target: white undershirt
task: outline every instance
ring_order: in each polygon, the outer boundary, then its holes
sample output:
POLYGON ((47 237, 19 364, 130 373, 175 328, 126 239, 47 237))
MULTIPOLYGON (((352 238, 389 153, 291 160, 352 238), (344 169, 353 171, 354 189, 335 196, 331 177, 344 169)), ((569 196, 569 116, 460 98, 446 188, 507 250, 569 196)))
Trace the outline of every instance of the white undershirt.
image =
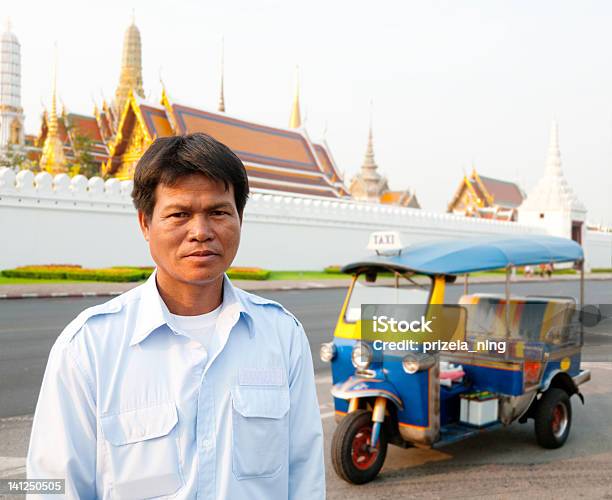
POLYGON ((191 316, 183 316, 170 313, 173 326, 192 339, 200 343, 205 349, 210 357, 213 353, 210 351, 215 348, 216 342, 215 341, 216 324, 222 305, 222 304, 211 312, 199 315, 191 316))

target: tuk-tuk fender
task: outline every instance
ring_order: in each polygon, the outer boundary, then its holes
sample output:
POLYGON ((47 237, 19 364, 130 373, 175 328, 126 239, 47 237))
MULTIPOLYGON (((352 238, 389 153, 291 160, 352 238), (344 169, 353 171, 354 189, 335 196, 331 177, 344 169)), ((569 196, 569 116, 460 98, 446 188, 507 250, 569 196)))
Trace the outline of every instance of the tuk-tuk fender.
POLYGON ((580 384, 590 379, 590 371, 586 370, 577 376, 573 378, 566 372, 556 369, 551 372, 542 383, 539 392, 544 392, 550 388, 553 387, 561 388, 567 392, 570 397, 576 393, 584 405, 584 398, 579 389, 580 384))
POLYGON ((340 399, 349 400, 355 398, 359 399, 364 398, 383 397, 391 401, 401 410, 403 409, 403 402, 396 388, 389 382, 384 380, 372 378, 371 379, 360 377, 352 376, 344 382, 334 385, 331 390, 332 396, 340 399))

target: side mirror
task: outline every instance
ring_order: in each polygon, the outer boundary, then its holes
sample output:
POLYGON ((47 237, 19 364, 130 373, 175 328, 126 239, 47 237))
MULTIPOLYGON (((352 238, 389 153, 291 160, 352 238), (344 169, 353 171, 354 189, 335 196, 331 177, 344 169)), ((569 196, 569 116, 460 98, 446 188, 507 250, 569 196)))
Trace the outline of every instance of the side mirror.
POLYGON ((582 324, 587 327, 593 327, 600 323, 602 319, 602 315, 600 310, 597 306, 593 305, 587 305, 582 308, 579 315, 579 319, 582 324))

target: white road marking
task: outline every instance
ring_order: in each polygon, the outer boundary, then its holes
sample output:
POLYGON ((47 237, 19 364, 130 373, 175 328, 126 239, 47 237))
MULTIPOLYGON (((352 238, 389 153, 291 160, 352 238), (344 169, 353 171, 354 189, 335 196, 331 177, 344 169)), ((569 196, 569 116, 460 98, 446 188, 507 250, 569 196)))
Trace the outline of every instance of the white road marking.
POLYGON ((25 457, 0 457, 0 477, 15 477, 25 473, 25 457))
POLYGON ((331 375, 317 375, 319 376, 315 376, 315 382, 317 385, 326 383, 331 385, 332 379, 331 375))
POLYGON ((33 421, 33 414, 28 414, 24 415, 20 415, 18 416, 6 417, 0 418, 0 424, 2 424, 12 422, 14 422, 33 421))
POLYGON ((610 362, 584 362, 580 365, 585 368, 601 369, 608 370, 612 371, 612 363, 610 362))

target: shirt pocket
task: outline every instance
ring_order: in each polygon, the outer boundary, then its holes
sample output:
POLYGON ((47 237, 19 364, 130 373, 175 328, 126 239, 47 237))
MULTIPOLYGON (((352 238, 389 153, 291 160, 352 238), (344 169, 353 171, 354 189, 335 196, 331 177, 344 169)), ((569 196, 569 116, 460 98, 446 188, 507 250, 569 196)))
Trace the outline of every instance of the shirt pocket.
POLYGON ((101 425, 105 440, 106 454, 110 463, 112 476, 114 497, 122 499, 165 497, 174 493, 184 484, 179 457, 178 431, 177 427, 178 419, 175 403, 169 402, 145 408, 141 408, 101 417, 101 425))
POLYGON ((244 479, 276 476, 287 462, 289 429, 288 414, 290 403, 288 387, 279 386, 261 387, 245 386, 235 386, 232 391, 232 461, 233 473, 237 479, 244 479))

